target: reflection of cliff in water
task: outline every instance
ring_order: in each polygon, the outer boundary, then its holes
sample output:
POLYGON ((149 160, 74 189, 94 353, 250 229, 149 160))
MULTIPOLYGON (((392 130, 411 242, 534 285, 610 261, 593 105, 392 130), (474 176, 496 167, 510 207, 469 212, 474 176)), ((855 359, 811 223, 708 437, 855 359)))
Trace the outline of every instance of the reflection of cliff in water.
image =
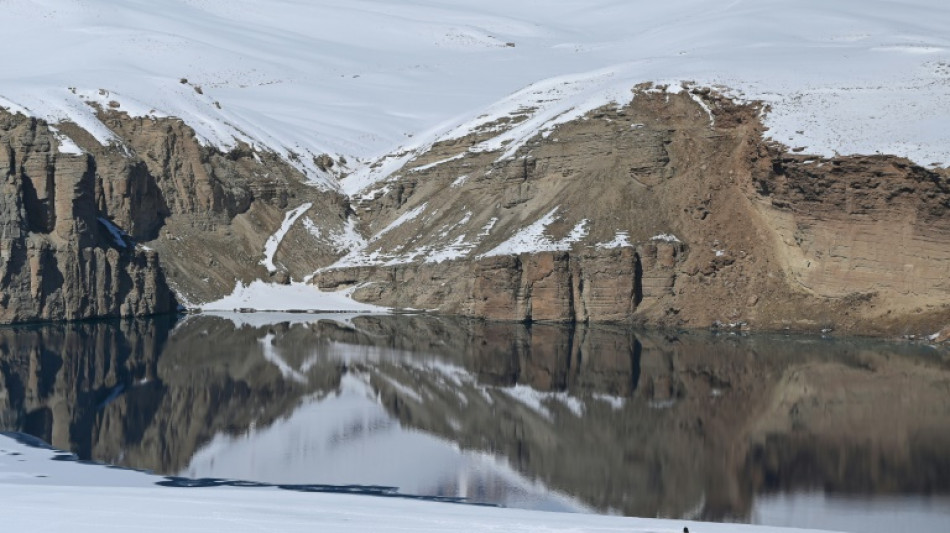
POLYGON ((360 376, 395 421, 473 450, 503 456, 515 470, 597 508, 644 516, 747 517, 755 493, 817 488, 849 494, 950 492, 950 361, 934 352, 913 346, 767 337, 740 338, 634 332, 625 327, 503 324, 417 316, 332 317, 260 327, 211 316, 191 316, 173 328, 166 319, 0 329, 0 426, 25 431, 87 457, 171 474, 187 468, 196 452, 218 435, 239 436, 285 419, 301 406, 338 393, 345 376, 360 376))

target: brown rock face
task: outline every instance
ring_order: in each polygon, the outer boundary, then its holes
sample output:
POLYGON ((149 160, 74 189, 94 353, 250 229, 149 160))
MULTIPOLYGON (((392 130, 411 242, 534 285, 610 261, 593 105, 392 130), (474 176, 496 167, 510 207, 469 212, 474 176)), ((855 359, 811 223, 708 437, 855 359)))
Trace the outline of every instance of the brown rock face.
POLYGON ((0 113, 0 278, 0 323, 40 320, 71 320, 103 316, 129 316, 170 312, 175 309, 175 300, 167 285, 156 252, 137 248, 123 237, 113 237, 109 230, 109 212, 98 210, 96 203, 97 184, 95 162, 90 156, 58 153, 54 136, 45 123, 32 119, 0 113))
POLYGON ((300 279, 342 254, 332 236, 341 233, 349 213, 347 202, 340 194, 314 187, 301 172, 275 155, 241 146, 226 153, 201 144, 190 128, 177 119, 133 118, 110 109, 98 115, 116 138, 105 146, 75 124, 60 123, 54 132, 45 122, 0 112, 0 168, 2 172, 0 211, 0 323, 33 320, 51 320, 152 314, 174 311, 177 305, 169 285, 180 295, 183 304, 194 304, 216 299, 231 292, 237 283, 263 278, 284 282, 300 279), (282 240, 273 258, 274 270, 263 265, 265 242, 280 228, 288 211, 308 205, 307 209, 282 240), (59 153, 57 136, 66 135, 84 152, 80 155, 59 153), (125 236, 114 238, 112 228, 125 236))
POLYGON ((938 174, 895 158, 880 156, 840 158, 823 161, 773 152, 766 158, 771 164, 758 166, 753 177, 760 195, 755 205, 772 237, 780 260, 791 281, 807 292, 833 298, 849 298, 885 302, 888 310, 913 313, 919 308, 936 309, 946 305, 950 291, 950 202, 950 184, 938 174))
POLYGON ((322 287, 373 282, 353 294, 366 301, 495 319, 562 321, 630 321, 681 327, 707 327, 718 324, 765 329, 819 330, 828 328, 862 334, 931 334, 950 321, 950 187, 947 176, 890 156, 856 156, 825 159, 791 152, 763 138, 758 105, 738 105, 705 89, 675 94, 637 88, 632 103, 624 108, 607 107, 529 139, 509 157, 480 148, 485 140, 525 119, 518 114, 461 138, 438 143, 361 199, 356 209, 372 238, 364 257, 384 259, 352 269, 344 265, 320 273, 315 280, 322 287), (563 251, 495 257, 493 249, 512 240, 523 243, 524 229, 544 227, 534 242, 563 251), (439 262, 432 253, 448 250, 452 260, 439 262), (713 113, 709 115, 691 97, 702 98, 713 113))
POLYGON ((161 255, 170 283, 188 303, 199 303, 217 299, 233 290, 236 283, 275 277, 298 280, 341 255, 326 235, 340 231, 348 215, 348 204, 340 194, 313 186, 301 172, 276 155, 242 145, 226 153, 201 144, 190 127, 179 120, 134 117, 111 111, 99 113, 100 118, 121 141, 121 145, 102 146, 76 126, 61 125, 85 151, 92 153, 98 163, 99 186, 96 199, 101 210, 114 214, 118 225, 161 255), (270 273, 263 265, 265 241, 281 226, 286 213, 307 203, 312 204, 281 242, 274 259, 278 270, 270 273), (304 221, 321 233, 319 237, 305 227, 304 221))
MULTIPOLYGON (((202 145, 188 126, 176 119, 135 118, 109 109, 98 114, 116 138, 105 146, 73 124, 56 126, 86 152, 81 156, 57 153, 55 137, 42 122, 1 114, 0 161, 4 174, 0 236, 2 321, 147 313, 172 308, 164 291, 155 255, 143 249, 114 245, 101 216, 159 255, 167 281, 186 305, 212 301, 257 278, 286 284, 319 271, 313 281, 322 288, 358 286, 353 296, 366 302, 491 319, 549 321, 622 321, 664 326, 705 328, 715 324, 760 329, 823 330, 877 335, 932 334, 950 322, 950 188, 946 170, 932 171, 890 156, 811 157, 764 140, 758 104, 738 105, 705 89, 675 93, 640 86, 626 107, 608 106, 500 150, 488 151, 485 142, 523 122, 532 111, 523 109, 462 137, 436 143, 382 183, 352 199, 309 182, 292 161, 242 145, 226 152, 202 145), (265 262, 265 244, 297 208, 304 208, 270 259, 265 262), (369 241, 364 250, 341 262, 355 222, 369 241)), ((328 155, 314 159, 317 168, 342 172, 328 155)))

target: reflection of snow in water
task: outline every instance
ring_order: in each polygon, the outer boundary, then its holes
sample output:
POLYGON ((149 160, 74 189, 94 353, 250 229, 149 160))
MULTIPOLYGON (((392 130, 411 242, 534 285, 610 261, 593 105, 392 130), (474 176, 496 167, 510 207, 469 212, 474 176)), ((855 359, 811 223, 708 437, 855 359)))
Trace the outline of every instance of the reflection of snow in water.
POLYGON ((272 344, 276 336, 272 333, 268 333, 265 337, 259 340, 262 350, 263 357, 277 367, 285 379, 290 379, 305 385, 308 381, 306 377, 298 371, 292 368, 284 359, 280 354, 278 349, 272 344))
POLYGON ((264 429, 252 429, 240 436, 217 435, 210 443, 197 452, 181 475, 192 477, 218 477, 244 479, 274 483, 302 483, 382 485, 398 487, 402 493, 467 497, 477 501, 499 501, 505 505, 549 510, 590 511, 584 504, 524 478, 502 460, 486 454, 462 450, 455 444, 415 430, 404 428, 387 413, 370 384, 368 374, 345 374, 336 393, 308 399, 291 414, 264 429))
POLYGON ((517 400, 535 411, 548 420, 554 420, 550 411, 545 405, 545 403, 554 400, 559 401, 565 405, 576 417, 582 417, 584 413, 584 405, 576 398, 571 396, 565 392, 545 392, 539 391, 529 386, 519 384, 513 387, 500 389, 512 398, 517 400))
POLYGON ((950 523, 950 499, 946 496, 941 497, 901 496, 878 496, 863 498, 837 497, 818 492, 814 493, 775 494, 756 497, 751 514, 751 523, 756 524, 787 527, 809 528, 846 531, 859 531, 863 533, 891 533, 897 531, 944 531, 950 523))

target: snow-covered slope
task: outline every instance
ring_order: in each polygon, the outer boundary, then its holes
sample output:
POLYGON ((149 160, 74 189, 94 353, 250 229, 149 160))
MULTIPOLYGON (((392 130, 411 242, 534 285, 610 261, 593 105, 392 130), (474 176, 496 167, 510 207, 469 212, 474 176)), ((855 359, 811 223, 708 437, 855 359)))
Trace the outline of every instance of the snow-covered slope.
MULTIPOLYGON (((534 82, 542 89, 522 91, 500 107, 540 106, 539 127, 574 108, 589 108, 589 103, 628 97, 625 88, 642 81, 677 82, 685 80, 726 87, 733 95, 772 103, 767 122, 775 139, 822 155, 883 152, 907 156, 921 164, 950 163, 950 50, 950 6, 942 0, 800 0, 543 1, 361 0, 343 3, 326 0, 173 0, 157 3, 144 0, 6 0, 0 1, 6 46, 0 80, 0 106, 55 120, 74 120, 104 142, 113 137, 85 102, 95 102, 137 115, 171 115, 183 118, 208 143, 229 147, 239 139, 283 153, 323 184, 336 186, 309 157, 325 152, 366 161, 404 146, 417 149, 441 135, 485 121, 484 109, 534 82)), ((364 171, 346 185, 350 193, 375 180, 364 171)))

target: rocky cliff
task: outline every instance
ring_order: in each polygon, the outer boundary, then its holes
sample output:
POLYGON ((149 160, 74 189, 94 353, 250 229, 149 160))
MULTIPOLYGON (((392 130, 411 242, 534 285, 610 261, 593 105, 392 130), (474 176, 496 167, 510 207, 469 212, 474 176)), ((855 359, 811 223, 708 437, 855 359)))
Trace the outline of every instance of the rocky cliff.
POLYGON ((300 278, 339 256, 332 234, 344 232, 348 206, 343 196, 311 185, 301 171, 272 153, 243 145, 226 153, 203 145, 190 128, 177 119, 134 118, 113 109, 100 112, 100 119, 115 137, 105 144, 71 122, 56 125, 0 111, 0 166, 3 170, 3 192, 0 196, 0 322, 9 322, 155 314, 174 311, 179 303, 206 302, 230 293, 239 284, 262 278, 285 282, 300 278), (285 233, 268 256, 265 244, 293 209, 298 211, 299 222, 285 233))
POLYGON ((76 126, 63 126, 81 148, 95 158, 99 165, 97 199, 101 210, 114 215, 115 223, 134 238, 160 254, 168 280, 185 305, 211 301, 231 292, 238 282, 245 283, 258 279, 298 280, 340 255, 330 236, 344 232, 349 203, 338 193, 313 185, 297 167, 273 153, 242 144, 226 152, 203 144, 191 128, 178 119, 133 117, 115 110, 100 111, 100 119, 117 138, 105 147, 76 126), (268 258, 265 251, 267 240, 279 230, 289 212, 298 210, 298 216, 268 258))
MULTIPOLYGON (((168 287, 156 252, 138 247, 115 227, 109 212, 96 203, 98 186, 96 160, 88 154, 57 151, 61 141, 47 123, 21 116, 0 113, 0 279, 0 323, 34 320, 73 320, 93 317, 143 315, 168 312, 175 309, 174 297, 168 287)), ((129 205, 132 210, 143 209, 144 205, 129 205)))
POLYGON ((530 119, 530 108, 462 137, 442 140, 412 156, 402 169, 359 195, 356 208, 370 238, 367 246, 319 272, 316 282, 325 289, 370 282, 355 292, 355 297, 378 303, 505 320, 621 320, 672 326, 812 330, 833 329, 872 334, 932 333, 950 320, 948 207, 950 199, 946 172, 922 168, 902 159, 886 156, 812 157, 765 139, 757 104, 738 104, 700 87, 674 91, 642 85, 628 107, 609 106, 529 136, 518 145, 487 149, 488 141, 530 119))
MULTIPOLYGON (((3 222, 2 321, 160 313, 173 307, 166 283, 186 307, 215 300, 256 279, 280 282, 309 279, 322 290, 354 289, 355 299, 388 306, 502 320, 628 322, 666 326, 848 331, 866 334, 931 334, 950 322, 950 222, 950 187, 946 170, 927 169, 890 155, 814 157, 765 139, 760 103, 738 103, 705 88, 640 85, 628 105, 608 105, 575 119, 530 129, 536 109, 523 107, 463 132, 442 137, 411 152, 391 154, 363 169, 378 178, 350 197, 308 180, 304 165, 243 143, 226 152, 204 144, 185 123, 173 118, 133 117, 114 107, 97 112, 114 139, 104 143, 72 123, 51 126, 19 115, 3 114, 5 186, 3 222)), ((324 172, 346 173, 346 163, 326 156, 313 160, 324 172)))

